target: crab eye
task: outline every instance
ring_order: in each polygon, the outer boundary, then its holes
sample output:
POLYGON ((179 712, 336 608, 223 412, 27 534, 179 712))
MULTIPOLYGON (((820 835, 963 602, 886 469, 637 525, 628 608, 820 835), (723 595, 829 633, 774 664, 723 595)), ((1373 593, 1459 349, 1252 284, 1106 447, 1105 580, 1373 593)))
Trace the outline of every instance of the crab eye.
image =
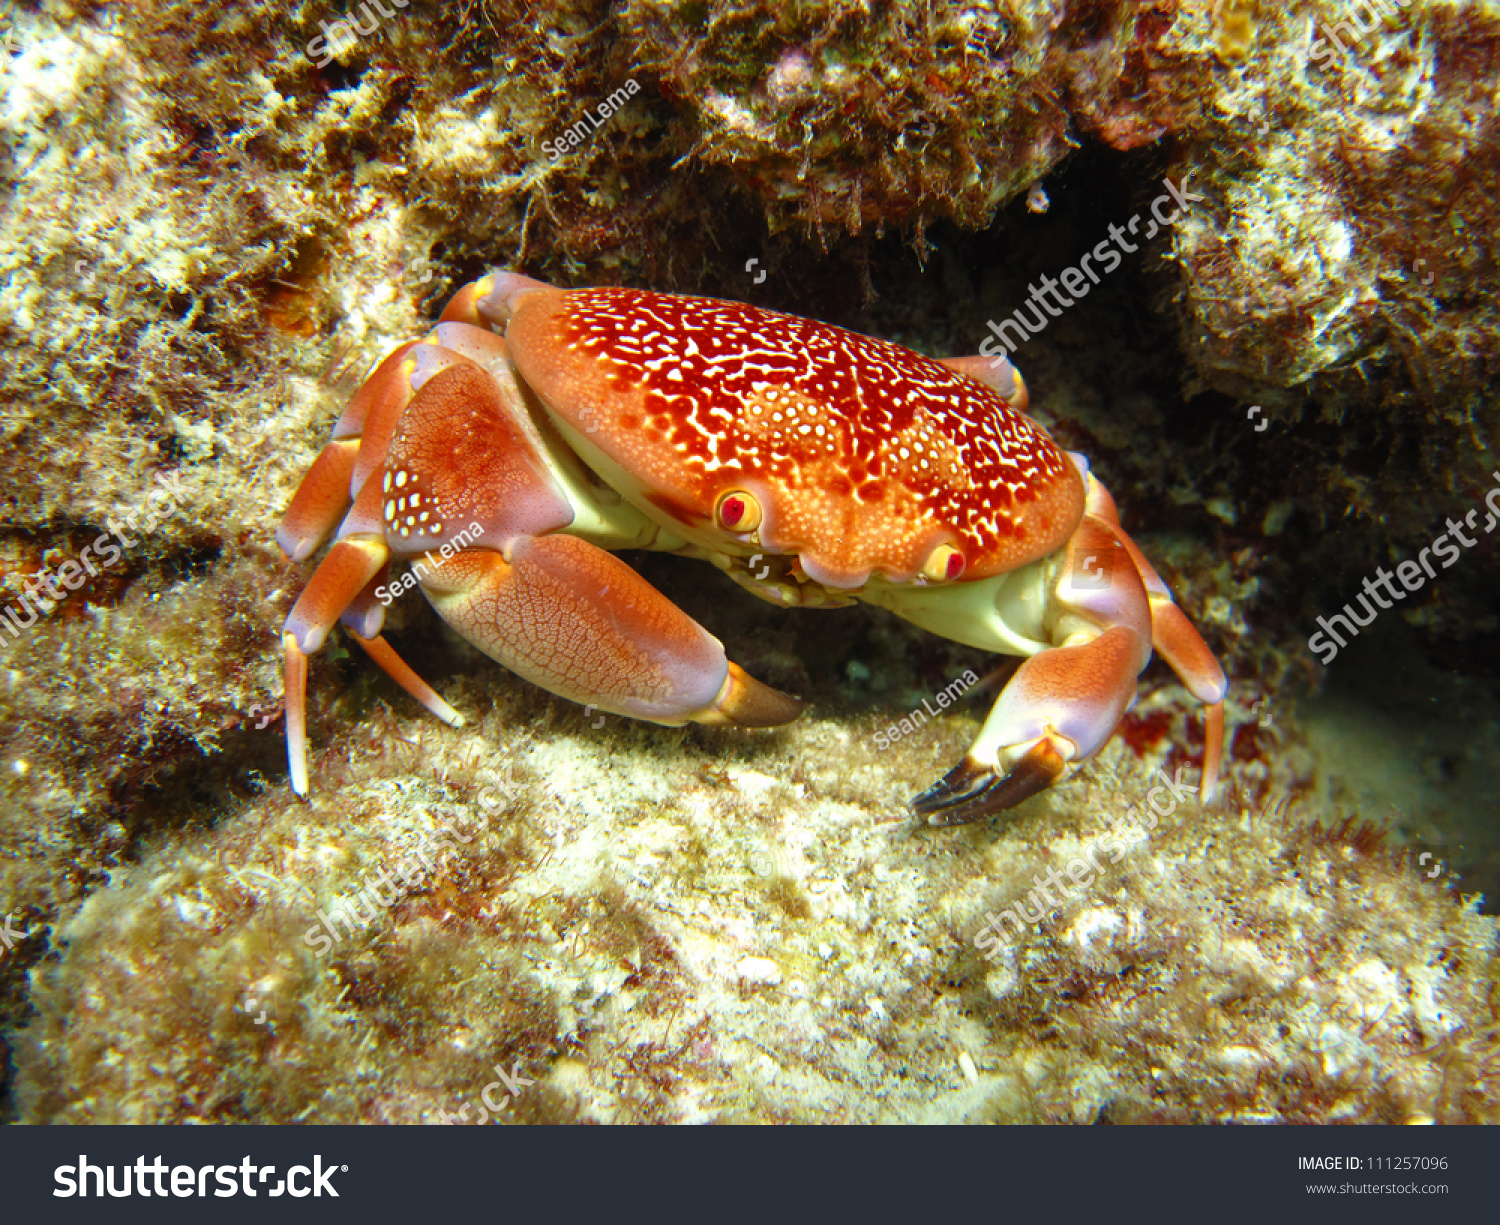
POLYGON ((945 544, 937 547, 929 557, 923 569, 924 576, 932 581, 952 581, 961 576, 965 569, 966 563, 962 554, 954 547, 945 544))
POLYGON ((756 498, 745 492, 736 491, 723 495, 716 505, 715 514, 719 526, 731 532, 742 533, 754 531, 760 526, 762 519, 761 507, 756 498))

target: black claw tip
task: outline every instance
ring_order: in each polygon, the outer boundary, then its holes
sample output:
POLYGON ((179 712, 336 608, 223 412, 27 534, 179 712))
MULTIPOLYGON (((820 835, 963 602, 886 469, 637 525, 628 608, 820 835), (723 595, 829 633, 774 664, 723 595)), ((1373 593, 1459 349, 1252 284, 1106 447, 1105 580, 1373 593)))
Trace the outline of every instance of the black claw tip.
POLYGON ((1017 805, 1048 787, 1060 774, 1063 764, 1055 754, 1033 751, 1020 760, 1008 775, 1002 777, 993 770, 965 758, 942 779, 913 801, 913 809, 920 816, 925 816, 930 825, 946 827, 972 822, 1017 805))

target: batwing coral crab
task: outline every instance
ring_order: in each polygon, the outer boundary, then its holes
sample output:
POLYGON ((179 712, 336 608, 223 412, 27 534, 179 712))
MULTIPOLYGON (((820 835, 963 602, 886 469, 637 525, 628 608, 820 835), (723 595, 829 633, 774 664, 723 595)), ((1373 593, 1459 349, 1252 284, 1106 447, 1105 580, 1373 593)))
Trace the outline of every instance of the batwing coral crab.
POLYGON ((391 560, 409 561, 423 594, 448 624, 501 664, 554 694, 606 711, 663 724, 779 725, 797 718, 803 703, 756 681, 727 658, 722 644, 609 551, 659 549, 710 561, 755 595, 781 606, 879 605, 932 632, 975 647, 1024 658, 963 761, 913 803, 932 824, 959 824, 1012 806, 1062 778, 1103 746, 1128 708, 1154 647, 1208 710, 1203 796, 1212 796, 1222 745, 1225 678, 1214 657, 1120 524, 1113 500, 1079 455, 1064 451, 1025 413, 1027 389, 1005 358, 932 359, 886 341, 740 303, 621 288, 560 289, 505 271, 461 288, 429 334, 390 353, 356 393, 287 510, 277 541, 293 560, 308 559, 337 528, 337 538, 288 617, 283 634, 291 787, 307 794, 306 663, 338 621, 395 680, 440 719, 457 726, 463 719, 400 659, 381 634, 391 560))

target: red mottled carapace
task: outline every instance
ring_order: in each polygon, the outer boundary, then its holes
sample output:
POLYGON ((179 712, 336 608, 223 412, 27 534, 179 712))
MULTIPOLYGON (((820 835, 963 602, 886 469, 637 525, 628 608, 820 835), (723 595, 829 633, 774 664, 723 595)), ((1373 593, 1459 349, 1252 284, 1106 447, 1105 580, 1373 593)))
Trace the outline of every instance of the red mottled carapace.
POLYGON ((617 288, 566 291, 550 307, 518 317, 510 332, 518 368, 548 404, 564 416, 587 413, 588 441, 663 500, 693 509, 706 525, 720 496, 741 488, 755 495, 765 513, 759 539, 771 549, 799 554, 809 572, 836 586, 859 586, 873 569, 901 581, 919 573, 935 547, 948 544, 958 553, 943 575, 979 579, 1017 567, 1054 550, 1074 529, 1083 515, 1084 480, 1054 441, 989 387, 909 349, 817 322, 738 303, 617 288))

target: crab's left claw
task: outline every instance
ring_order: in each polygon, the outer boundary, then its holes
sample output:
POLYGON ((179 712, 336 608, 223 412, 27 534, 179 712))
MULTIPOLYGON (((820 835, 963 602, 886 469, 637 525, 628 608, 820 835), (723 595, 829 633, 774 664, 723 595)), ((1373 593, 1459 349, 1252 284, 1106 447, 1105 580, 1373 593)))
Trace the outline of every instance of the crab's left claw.
POLYGON ((1006 688, 965 759, 942 780, 914 801, 915 811, 936 826, 967 823, 1019 804, 1065 776, 1073 763, 1089 757, 1108 740, 1133 697, 1137 675, 1149 657, 1149 642, 1133 627, 1117 625, 1084 644, 1050 649, 1026 660, 1006 688))
POLYGON ((1085 517, 1061 557, 1053 598, 1058 612, 1051 628, 1055 645, 1028 658, 1007 686, 963 762, 913 802, 914 810, 934 825, 959 825, 1014 806, 1066 776, 1074 766, 1103 748, 1134 699, 1137 677, 1156 650, 1166 659, 1196 698, 1209 704, 1201 797, 1208 802, 1215 792, 1223 741, 1223 698, 1228 687, 1221 668, 1155 572, 1120 526, 1111 495, 1089 474, 1085 517))
POLYGON ((968 757, 913 802, 915 813, 928 818, 930 824, 944 826, 966 823, 1014 806, 1052 785, 1066 769, 1067 763, 1049 740, 1037 743, 1004 777, 989 768, 978 764, 968 757))

